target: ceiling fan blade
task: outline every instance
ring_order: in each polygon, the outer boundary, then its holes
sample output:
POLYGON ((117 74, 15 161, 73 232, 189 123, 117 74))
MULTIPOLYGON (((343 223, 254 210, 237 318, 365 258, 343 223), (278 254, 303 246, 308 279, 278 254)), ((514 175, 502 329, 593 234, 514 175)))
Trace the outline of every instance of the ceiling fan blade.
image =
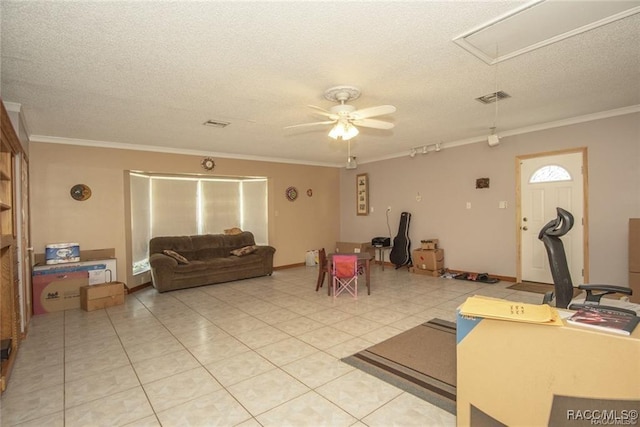
POLYGON ((302 124, 287 126, 283 128, 286 129, 301 127, 307 127, 311 126, 324 125, 331 124, 335 123, 335 119, 330 121, 316 122, 302 124))
POLYGON ((332 119, 333 120, 337 120, 339 116, 318 106, 308 105, 308 107, 314 109, 319 114, 323 115, 332 119))
POLYGON ((382 106, 371 107, 358 110, 355 111, 350 114, 351 117, 356 120, 369 118, 371 117, 390 114, 396 112, 396 107, 391 105, 380 105, 382 106))
POLYGON ((352 122, 354 125, 378 129, 392 129, 395 125, 392 123, 374 119, 362 119, 360 120, 353 120, 352 122))

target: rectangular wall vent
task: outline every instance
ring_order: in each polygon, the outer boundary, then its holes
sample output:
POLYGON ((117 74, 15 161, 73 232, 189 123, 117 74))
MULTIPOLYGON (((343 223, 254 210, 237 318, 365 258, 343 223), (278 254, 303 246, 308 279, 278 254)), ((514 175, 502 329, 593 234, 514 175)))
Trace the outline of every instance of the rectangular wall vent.
POLYGON ((215 120, 209 120, 204 123, 205 126, 217 127, 218 128, 223 128, 231 124, 230 123, 230 122, 215 120))
POLYGON ((510 95, 503 91, 497 91, 499 92, 495 92, 476 98, 477 101, 484 104, 490 104, 495 102, 498 100, 506 99, 511 97, 510 95))

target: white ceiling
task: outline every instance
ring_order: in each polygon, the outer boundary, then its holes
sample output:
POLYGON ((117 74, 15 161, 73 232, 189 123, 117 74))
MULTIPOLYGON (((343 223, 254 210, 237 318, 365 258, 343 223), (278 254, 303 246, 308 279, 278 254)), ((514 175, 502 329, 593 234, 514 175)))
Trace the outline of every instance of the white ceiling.
POLYGON ((360 163, 408 154, 411 147, 437 143, 450 146, 485 139, 494 123, 495 106, 478 103, 474 98, 496 91, 496 87, 512 96, 498 104, 497 133, 507 135, 579 117, 640 110, 640 13, 490 66, 454 43, 451 39, 525 4, 517 1, 454 1, 372 2, 350 1, 245 2, 237 1, 173 2, 1 1, 1 78, 0 95, 4 101, 20 103, 32 140, 155 149, 225 157, 262 158, 297 163, 344 165, 347 153, 346 143, 327 138, 328 127, 282 129, 290 125, 326 119, 305 106, 311 104, 329 109, 333 104, 322 97, 325 89, 338 85, 355 85, 361 89, 362 97, 352 102, 359 109, 388 103, 397 107, 395 114, 378 118, 396 123, 390 131, 363 129, 350 148, 360 163), (232 122, 224 129, 202 126, 209 119, 232 122))

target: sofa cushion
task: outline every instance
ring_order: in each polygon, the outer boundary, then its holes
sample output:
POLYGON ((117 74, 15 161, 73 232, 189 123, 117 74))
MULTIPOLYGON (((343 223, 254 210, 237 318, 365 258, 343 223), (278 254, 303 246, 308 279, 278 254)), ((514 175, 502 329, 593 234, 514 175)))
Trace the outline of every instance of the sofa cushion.
POLYGON ((176 252, 172 250, 163 250, 163 253, 168 256, 174 258, 180 264, 189 264, 189 261, 183 256, 176 252))
POLYGON ((189 262, 189 264, 179 264, 175 268, 174 272, 177 274, 180 274, 196 272, 201 272, 206 270, 210 268, 210 267, 206 262, 194 260, 189 262))
POLYGON ((251 245, 252 246, 247 246, 237 249, 230 251, 231 254, 238 257, 244 256, 255 252, 256 250, 255 246, 251 245))

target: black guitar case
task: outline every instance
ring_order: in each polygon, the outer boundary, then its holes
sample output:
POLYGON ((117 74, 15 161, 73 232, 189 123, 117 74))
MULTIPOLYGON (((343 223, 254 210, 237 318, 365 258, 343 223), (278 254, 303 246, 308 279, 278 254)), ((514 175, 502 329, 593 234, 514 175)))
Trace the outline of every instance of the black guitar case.
POLYGON ((390 254, 390 261, 395 265, 397 269, 403 266, 411 263, 411 258, 410 249, 411 243, 409 237, 409 227, 411 218, 411 214, 407 212, 402 212, 401 215, 398 233, 393 242, 393 247, 390 254))

